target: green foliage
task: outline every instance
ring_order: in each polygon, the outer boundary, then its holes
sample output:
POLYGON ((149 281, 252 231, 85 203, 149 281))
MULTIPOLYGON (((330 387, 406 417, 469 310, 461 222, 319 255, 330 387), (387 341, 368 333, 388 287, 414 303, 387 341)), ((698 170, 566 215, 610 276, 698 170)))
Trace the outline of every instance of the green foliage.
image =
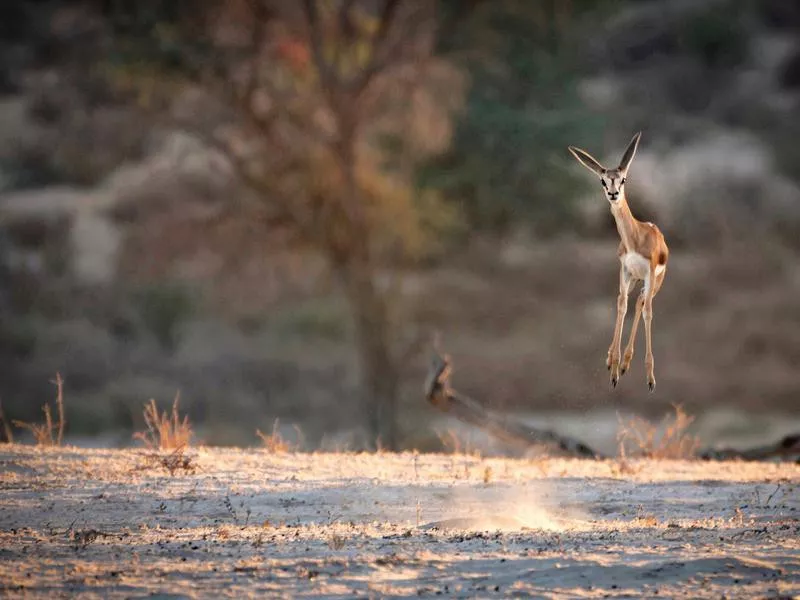
POLYGON ((592 115, 582 106, 577 93, 577 58, 572 48, 571 37, 583 12, 605 3, 579 2, 566 13, 558 2, 537 4, 506 0, 482 5, 463 23, 454 28, 442 42, 443 48, 458 54, 463 47, 471 59, 465 63, 472 81, 466 109, 459 123, 451 151, 419 169, 420 185, 438 190, 453 202, 460 203, 474 227, 502 228, 525 219, 541 232, 549 232, 564 226, 574 215, 574 200, 586 181, 577 177, 566 154, 566 146, 578 139, 601 135, 603 119, 592 115))
POLYGON ((161 283, 147 286, 137 291, 133 298, 135 307, 145 327, 152 333, 163 348, 170 351, 175 349, 179 341, 183 326, 193 314, 195 309, 194 295, 182 285, 175 283, 161 283))
POLYGON ((680 25, 679 38, 680 44, 685 51, 701 59, 705 65, 711 68, 727 68, 737 66, 747 57, 749 35, 745 24, 749 3, 741 0, 732 0, 724 9, 717 5, 690 12, 680 25))

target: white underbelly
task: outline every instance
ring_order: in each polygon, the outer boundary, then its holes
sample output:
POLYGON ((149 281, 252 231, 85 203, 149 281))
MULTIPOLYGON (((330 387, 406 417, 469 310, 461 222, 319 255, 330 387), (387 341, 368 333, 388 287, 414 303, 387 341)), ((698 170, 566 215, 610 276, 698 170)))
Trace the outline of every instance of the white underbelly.
MULTIPOLYGON (((648 259, 635 252, 627 252, 622 258, 623 265, 633 278, 641 280, 645 280, 649 277, 650 263, 648 259)), ((656 270, 658 275, 660 268, 663 272, 664 265, 659 265, 656 270)))

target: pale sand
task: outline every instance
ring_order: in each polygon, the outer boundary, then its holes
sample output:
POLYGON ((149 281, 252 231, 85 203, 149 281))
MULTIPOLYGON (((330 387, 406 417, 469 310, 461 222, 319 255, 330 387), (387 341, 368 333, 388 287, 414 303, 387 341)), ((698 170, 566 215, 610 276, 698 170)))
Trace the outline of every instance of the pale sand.
POLYGON ((397 596, 586 598, 591 597, 789 597, 800 594, 800 465, 639 461, 622 470, 614 461, 480 459, 466 456, 395 454, 268 454, 262 450, 191 449, 198 471, 170 476, 160 468, 138 469, 145 462, 140 451, 77 449, 44 450, 21 446, 0 446, 0 596, 33 598, 236 597, 388 597, 397 596))

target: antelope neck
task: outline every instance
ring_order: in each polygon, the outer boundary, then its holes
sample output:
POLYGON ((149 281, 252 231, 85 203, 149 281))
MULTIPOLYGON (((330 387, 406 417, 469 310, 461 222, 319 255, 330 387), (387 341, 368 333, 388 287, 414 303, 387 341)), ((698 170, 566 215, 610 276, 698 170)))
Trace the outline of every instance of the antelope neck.
POLYGON ((635 220, 629 208, 624 190, 622 190, 618 201, 611 205, 611 211, 616 223, 617 229, 621 239, 626 249, 631 250, 631 242, 634 236, 635 220))

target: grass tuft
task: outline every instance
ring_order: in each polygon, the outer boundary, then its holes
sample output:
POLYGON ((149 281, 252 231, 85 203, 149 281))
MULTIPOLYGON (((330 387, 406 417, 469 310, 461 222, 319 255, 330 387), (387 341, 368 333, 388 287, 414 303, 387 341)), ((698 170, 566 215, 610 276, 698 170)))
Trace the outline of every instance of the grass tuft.
MULTIPOLYGON (((56 404, 57 418, 57 422, 53 422, 52 412, 49 403, 44 404, 42 408, 45 418, 45 423, 30 423, 19 421, 13 421, 13 424, 18 427, 29 430, 32 434, 35 440, 37 446, 62 446, 65 426, 66 422, 64 414, 63 387, 63 380, 59 373, 56 373, 56 379, 52 382, 57 388, 56 404)), ((5 429, 5 434, 9 442, 13 442, 13 437, 4 417, 0 413, 5 429)))
POLYGON ((693 416, 688 415, 681 406, 673 405, 674 413, 665 416, 660 424, 655 424, 641 417, 635 416, 625 420, 620 418, 617 437, 619 446, 619 458, 624 461, 628 456, 641 457, 656 459, 690 459, 696 456, 699 446, 699 441, 697 437, 689 434, 687 430, 694 420, 693 416))
POLYGON ((275 419, 273 423, 271 434, 266 434, 256 428, 256 434, 261 440, 266 450, 272 454, 284 453, 297 450, 300 445, 300 441, 302 438, 302 434, 299 428, 295 424, 294 428, 297 434, 297 442, 291 443, 282 436, 279 430, 279 419, 275 419))
POLYGON ((142 441, 150 450, 174 450, 188 447, 193 435, 193 431, 186 414, 181 420, 179 413, 179 392, 173 402, 171 413, 166 412, 160 413, 153 398, 145 406, 143 414, 146 430, 134 433, 133 438, 142 441))

